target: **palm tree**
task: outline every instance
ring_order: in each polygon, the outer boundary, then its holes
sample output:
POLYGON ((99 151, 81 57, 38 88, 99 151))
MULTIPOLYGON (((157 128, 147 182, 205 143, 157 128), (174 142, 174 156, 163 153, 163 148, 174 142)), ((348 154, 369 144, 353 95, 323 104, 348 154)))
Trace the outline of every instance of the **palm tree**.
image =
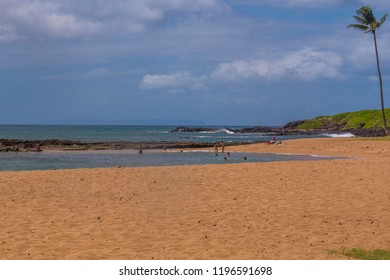
POLYGON ((364 6, 355 12, 358 13, 354 17, 358 24, 350 24, 346 27, 356 29, 362 31, 366 33, 372 33, 374 38, 374 42, 376 54, 376 58, 380 87, 380 93, 381 101, 382 115, 384 128, 387 135, 388 131, 386 120, 384 105, 383 90, 381 72, 380 68, 378 51, 376 37, 376 31, 385 21, 387 17, 387 13, 377 22, 370 6, 364 6))

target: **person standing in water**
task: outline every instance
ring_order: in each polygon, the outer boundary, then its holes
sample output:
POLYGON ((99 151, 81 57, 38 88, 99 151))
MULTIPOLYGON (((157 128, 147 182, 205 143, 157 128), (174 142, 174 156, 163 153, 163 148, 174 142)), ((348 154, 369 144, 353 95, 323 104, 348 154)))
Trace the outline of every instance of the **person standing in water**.
POLYGON ((37 152, 42 152, 42 150, 39 142, 37 142, 35 146, 36 153, 37 152))
POLYGON ((214 147, 215 155, 218 156, 218 148, 219 144, 217 141, 214 145, 214 147))
POLYGON ((224 141, 221 141, 220 144, 222 153, 224 153, 224 148, 225 146, 224 141))

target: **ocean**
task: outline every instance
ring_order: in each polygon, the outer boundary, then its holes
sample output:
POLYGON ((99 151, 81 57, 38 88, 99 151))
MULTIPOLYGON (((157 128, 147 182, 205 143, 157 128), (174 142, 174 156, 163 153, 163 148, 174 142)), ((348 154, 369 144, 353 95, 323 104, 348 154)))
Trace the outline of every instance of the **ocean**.
MULTIPOLYGON (((63 140, 73 140, 89 142, 116 141, 149 142, 162 142, 166 141, 179 142, 185 142, 189 141, 196 142, 212 142, 222 141, 227 142, 246 142, 263 141, 272 140, 272 135, 261 133, 235 133, 228 129, 244 128, 246 127, 228 126, 214 126, 215 131, 191 132, 174 133, 170 132, 177 126, 162 126, 144 125, 140 126, 134 125, 0 125, 0 139, 42 140, 56 139, 63 140)), ((297 135, 292 136, 284 136, 278 137, 279 140, 299 138, 309 138, 315 136, 297 135)), ((333 135, 322 134, 314 137, 351 137, 351 134, 333 135)))
MULTIPOLYGON (((213 152, 200 151, 194 152, 166 151, 166 152, 147 150, 141 155, 134 151, 125 151, 57 151, 45 151, 41 153, 7 152, 0 153, 0 171, 43 170, 107 167, 118 166, 132 167, 182 165, 207 164, 219 164, 253 162, 261 162, 295 160, 318 160, 327 158, 309 156, 264 154, 235 153, 230 155, 219 153, 217 157, 213 152)), ((144 142, 209 142, 213 143, 219 141, 252 143, 250 142, 271 140, 273 136, 259 133, 246 134, 242 133, 234 133, 228 128, 242 128, 240 127, 214 127, 215 131, 186 132, 176 133, 171 132, 176 126, 146 126, 104 125, 0 125, 0 139, 41 140, 57 139, 62 140, 75 140, 87 142, 121 141, 144 142)), ((278 138, 278 140, 313 137, 311 136, 287 136, 278 138)), ((334 137, 345 137, 350 135, 334 135, 334 137)), ((322 137, 331 137, 333 135, 322 135, 322 137)))

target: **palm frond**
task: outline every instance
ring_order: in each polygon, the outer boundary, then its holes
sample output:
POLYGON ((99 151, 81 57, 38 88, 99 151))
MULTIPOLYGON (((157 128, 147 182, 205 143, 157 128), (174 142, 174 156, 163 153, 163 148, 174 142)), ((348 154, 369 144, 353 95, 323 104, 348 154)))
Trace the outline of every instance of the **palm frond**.
POLYGON ((348 28, 352 28, 356 29, 366 32, 372 31, 371 30, 368 26, 360 24, 350 24, 346 27, 348 28))
POLYGON ((370 6, 364 6, 355 12, 359 15, 362 16, 367 23, 370 24, 373 22, 376 22, 376 19, 374 15, 370 6))
POLYGON ((377 25, 378 28, 386 21, 387 15, 386 13, 380 20, 378 23, 378 27, 377 25))
POLYGON ((358 14, 354 16, 355 21, 356 20, 357 24, 351 24, 346 27, 351 28, 352 28, 360 30, 367 33, 370 32, 375 32, 375 30, 379 28, 386 20, 387 16, 387 14, 386 14, 381 18, 379 22, 377 22, 372 10, 370 6, 364 6, 355 12, 358 14))
POLYGON ((354 17, 357 22, 363 25, 369 25, 369 23, 363 18, 356 15, 354 17))

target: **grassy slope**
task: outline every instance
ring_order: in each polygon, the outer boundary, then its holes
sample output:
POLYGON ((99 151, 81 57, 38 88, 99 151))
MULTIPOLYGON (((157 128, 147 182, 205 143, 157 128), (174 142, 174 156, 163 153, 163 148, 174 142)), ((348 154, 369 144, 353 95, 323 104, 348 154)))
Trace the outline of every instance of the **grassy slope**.
POLYGON ((359 248, 355 248, 351 249, 331 250, 327 251, 331 254, 340 254, 346 256, 350 258, 365 260, 390 260, 390 250, 366 250, 359 248))
MULTIPOLYGON (((308 120, 301 124, 296 128, 301 129, 310 129, 333 128, 337 128, 342 130, 347 129, 359 128, 360 124, 365 124, 360 128, 375 128, 379 127, 383 128, 383 123, 382 119, 381 110, 364 110, 354 112, 342 113, 331 116, 321 116, 308 120)), ((390 108, 384 110, 385 111, 388 124, 390 120, 390 108)))

